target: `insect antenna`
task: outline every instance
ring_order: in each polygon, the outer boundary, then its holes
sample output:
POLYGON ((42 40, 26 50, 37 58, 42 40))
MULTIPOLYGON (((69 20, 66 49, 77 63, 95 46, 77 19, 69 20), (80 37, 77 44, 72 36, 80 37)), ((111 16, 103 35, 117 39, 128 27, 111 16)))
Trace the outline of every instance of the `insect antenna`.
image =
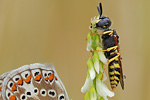
POLYGON ((99 13, 100 17, 99 18, 101 17, 102 13, 102 4, 100 2, 98 7, 97 5, 97 9, 99 13))

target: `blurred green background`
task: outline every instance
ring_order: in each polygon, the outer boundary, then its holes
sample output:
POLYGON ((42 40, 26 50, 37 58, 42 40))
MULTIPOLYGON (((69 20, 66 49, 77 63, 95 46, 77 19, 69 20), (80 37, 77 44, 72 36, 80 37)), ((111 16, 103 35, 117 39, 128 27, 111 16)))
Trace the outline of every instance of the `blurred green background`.
MULTIPOLYGON (((91 17, 97 16, 98 14, 96 6, 97 6, 99 2, 102 2, 103 8, 103 15, 107 16, 111 19, 113 23, 111 27, 112 28, 116 29, 120 37, 120 46, 123 65, 123 71, 127 78, 125 82, 125 90, 123 91, 119 85, 114 91, 115 93, 115 97, 109 99, 112 100, 150 100, 150 75, 148 74, 150 69, 150 53, 149 55, 150 47, 150 39, 149 41, 150 34, 149 30, 150 16, 150 1, 146 0, 0 0, 0 69, 1 67, 0 74, 26 64, 29 64, 37 62, 44 63, 52 63, 54 64, 59 75, 65 85, 68 92, 69 96, 72 100, 84 100, 84 94, 81 93, 80 90, 85 81, 87 69, 86 66, 86 62, 91 55, 91 53, 86 51, 86 37, 89 30, 90 21, 91 17)), ((108 79, 106 83, 109 88, 110 88, 108 79)))

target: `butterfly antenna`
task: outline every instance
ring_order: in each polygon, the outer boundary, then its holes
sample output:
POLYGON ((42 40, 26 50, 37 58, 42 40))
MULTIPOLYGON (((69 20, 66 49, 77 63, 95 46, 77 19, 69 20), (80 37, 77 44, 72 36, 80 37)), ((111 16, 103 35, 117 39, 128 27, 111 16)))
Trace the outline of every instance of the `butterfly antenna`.
POLYGON ((99 13, 99 14, 101 18, 102 12, 102 4, 100 2, 98 7, 97 5, 97 9, 99 13))

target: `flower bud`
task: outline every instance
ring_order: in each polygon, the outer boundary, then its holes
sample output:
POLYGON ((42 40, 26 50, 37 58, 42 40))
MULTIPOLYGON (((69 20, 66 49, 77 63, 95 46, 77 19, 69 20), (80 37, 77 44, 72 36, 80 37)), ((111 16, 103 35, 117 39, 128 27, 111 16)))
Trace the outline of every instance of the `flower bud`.
POLYGON ((87 36, 87 51, 90 51, 92 46, 92 42, 91 31, 90 31, 87 36))
POLYGON ((90 74, 90 78, 93 80, 95 77, 95 72, 93 63, 91 59, 89 58, 87 62, 87 67, 90 74))
POLYGON ((100 65, 99 62, 99 57, 97 52, 94 52, 93 57, 93 61, 96 72, 99 74, 100 65))
POLYGON ((85 93, 89 90, 93 83, 92 78, 91 80, 90 75, 88 71, 87 74, 86 80, 84 84, 81 89, 81 92, 84 93, 85 93))
POLYGON ((91 86, 90 91, 89 89, 90 94, 90 98, 92 99, 89 100, 97 100, 96 90, 95 90, 94 86, 91 86))
POLYGON ((95 43, 96 47, 100 45, 100 37, 97 33, 97 35, 95 35, 95 43))
POLYGON ((100 73, 96 78, 96 88, 98 95, 102 97, 106 100, 108 100, 107 97, 107 96, 112 97, 114 96, 114 92, 110 91, 107 87, 103 82, 103 81, 100 80, 101 76, 102 78, 102 73, 100 73))
MULTIPOLYGON (((101 61, 105 64, 107 64, 108 63, 106 58, 103 52, 98 52, 99 57, 100 61, 101 61)), ((101 50, 103 49, 99 46, 95 49, 97 50, 101 50)))

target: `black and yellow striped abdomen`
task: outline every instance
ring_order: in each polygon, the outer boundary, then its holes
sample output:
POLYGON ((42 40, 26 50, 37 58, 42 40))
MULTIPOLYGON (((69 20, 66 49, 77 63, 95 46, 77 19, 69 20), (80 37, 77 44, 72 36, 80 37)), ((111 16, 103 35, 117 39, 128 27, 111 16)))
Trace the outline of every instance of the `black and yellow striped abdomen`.
POLYGON ((123 90, 124 88, 123 73, 122 69, 122 65, 119 51, 119 37, 114 29, 110 29, 103 31, 106 33, 104 34, 103 34, 101 38, 102 38, 102 43, 105 56, 108 60, 108 66, 109 70, 108 70, 110 81, 111 86, 112 90, 115 89, 118 85, 120 81, 120 83, 123 90))
POLYGON ((118 83, 119 85, 120 77, 120 66, 118 62, 118 58, 116 59, 109 64, 109 70, 108 70, 110 81, 111 86, 112 90, 117 87, 118 83))

